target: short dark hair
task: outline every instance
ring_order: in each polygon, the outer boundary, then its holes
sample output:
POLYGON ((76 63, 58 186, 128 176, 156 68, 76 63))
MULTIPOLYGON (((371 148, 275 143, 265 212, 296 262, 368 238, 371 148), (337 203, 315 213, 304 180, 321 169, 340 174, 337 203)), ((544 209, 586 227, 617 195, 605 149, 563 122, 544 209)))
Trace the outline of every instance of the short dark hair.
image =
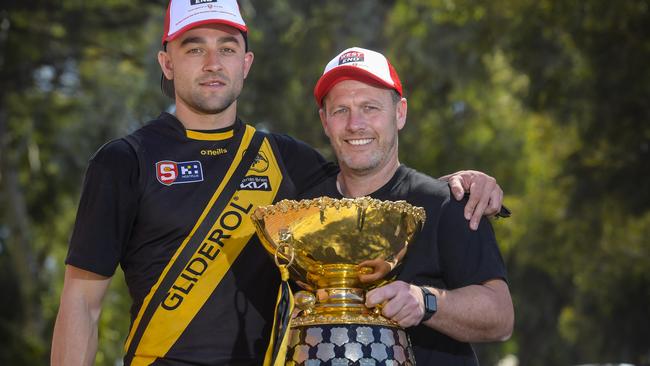
MULTIPOLYGON (((175 97, 175 90, 173 80, 167 79, 163 73, 161 73, 161 90, 163 94, 172 99, 176 98, 175 97)), ((247 33, 240 30, 240 34, 241 33, 244 39, 245 45, 245 52, 249 52, 249 47, 248 42, 247 33)), ((163 51, 166 52, 167 50, 167 42, 164 42, 163 47, 163 51)))

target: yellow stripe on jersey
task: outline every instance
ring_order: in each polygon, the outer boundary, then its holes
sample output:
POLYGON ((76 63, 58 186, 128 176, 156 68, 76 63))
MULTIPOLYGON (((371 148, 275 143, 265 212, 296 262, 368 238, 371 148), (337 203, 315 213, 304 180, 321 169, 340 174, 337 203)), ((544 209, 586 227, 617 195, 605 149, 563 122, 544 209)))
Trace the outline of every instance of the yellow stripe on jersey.
MULTIPOLYGON (((159 357, 163 357, 175 343, 218 285, 255 232, 254 227, 249 215, 257 206, 272 204, 283 178, 283 176, 268 139, 264 139, 256 160, 248 171, 247 176, 255 176, 257 180, 263 174, 271 190, 237 190, 206 236, 197 250, 176 280, 165 298, 155 311, 137 346, 131 366, 149 365, 159 357), (260 159, 265 170, 260 173, 260 159)), ((227 183, 225 178, 215 192, 191 232, 178 249, 145 299, 135 320, 125 345, 125 350, 128 350, 134 334, 151 299, 172 265, 215 203, 227 183)), ((240 163, 246 147, 248 146, 255 129, 248 125, 234 160, 225 177, 231 177, 235 169, 240 163)))
POLYGON ((201 132, 192 130, 186 130, 186 136, 191 139, 198 140, 217 141, 224 140, 230 138, 234 136, 234 130, 224 132, 212 133, 201 132))

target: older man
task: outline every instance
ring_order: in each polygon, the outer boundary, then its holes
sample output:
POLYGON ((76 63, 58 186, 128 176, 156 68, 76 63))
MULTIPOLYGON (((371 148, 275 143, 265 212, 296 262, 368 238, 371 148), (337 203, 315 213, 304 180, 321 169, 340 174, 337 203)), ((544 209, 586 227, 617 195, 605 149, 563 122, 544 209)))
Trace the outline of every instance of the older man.
MULTIPOLYGON (((407 104, 397 72, 383 55, 374 51, 355 47, 343 51, 329 62, 314 91, 323 128, 338 159, 340 172, 305 194, 305 198, 318 196, 343 197, 369 196, 384 200, 403 200, 426 209, 427 220, 415 243, 411 244, 395 281, 367 293, 366 305, 372 307, 383 303, 382 313, 406 328, 410 335, 418 365, 469 365, 478 363, 470 343, 505 340, 511 335, 514 321, 514 311, 506 279, 506 271, 489 221, 483 218, 477 231, 470 230, 464 217, 462 204, 453 199, 447 183, 432 178, 400 163, 398 157, 398 133, 406 124, 407 104)), ((368 275, 366 280, 376 279, 368 275)))

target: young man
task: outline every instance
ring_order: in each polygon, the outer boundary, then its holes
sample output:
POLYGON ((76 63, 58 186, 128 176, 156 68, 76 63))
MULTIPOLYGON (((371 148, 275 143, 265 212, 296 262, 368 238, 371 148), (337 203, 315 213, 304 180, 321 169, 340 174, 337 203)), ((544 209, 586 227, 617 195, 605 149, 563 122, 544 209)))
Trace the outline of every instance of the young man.
MULTIPOLYGON (((247 48, 247 29, 235 0, 200 1, 170 1, 166 17, 163 46, 157 57, 164 75, 163 86, 175 99, 176 115, 164 113, 131 135, 107 143, 90 159, 67 259, 64 284, 52 342, 52 365, 93 365, 97 346, 97 326, 103 297, 118 264, 122 267, 133 304, 131 310, 131 329, 125 344, 125 365, 260 365, 269 336, 279 277, 275 265, 257 241, 249 215, 256 206, 269 204, 284 198, 294 198, 301 192, 335 174, 339 169, 305 144, 285 135, 260 134, 237 118, 237 100, 255 56, 247 48)), ((492 214, 500 206, 501 190, 489 177, 471 172, 451 179, 461 192, 461 185, 473 185, 478 218, 486 206, 492 214)))
MULTIPOLYGON (((339 162, 340 173, 301 196, 305 198, 321 196, 340 197, 370 196, 382 200, 402 200, 425 208, 427 218, 423 229, 409 247, 396 281, 367 293, 366 304, 369 308, 383 303, 382 313, 406 328, 410 335, 417 365, 469 365, 478 363, 469 342, 499 341, 509 338, 513 329, 514 313, 506 278, 506 270, 488 219, 482 219, 477 231, 469 230, 464 217, 462 204, 453 199, 447 183, 429 177, 401 164, 398 158, 398 132, 406 123, 407 101, 402 95, 402 87, 397 72, 382 54, 357 47, 345 50, 329 62, 314 91, 323 127, 339 162)), ((374 276, 366 276, 365 280, 375 280, 374 276)))

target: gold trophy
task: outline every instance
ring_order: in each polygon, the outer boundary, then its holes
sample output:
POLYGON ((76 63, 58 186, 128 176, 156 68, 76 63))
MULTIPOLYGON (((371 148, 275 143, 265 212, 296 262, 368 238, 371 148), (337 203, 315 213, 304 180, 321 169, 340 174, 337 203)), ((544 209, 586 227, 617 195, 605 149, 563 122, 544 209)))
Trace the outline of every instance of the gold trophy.
POLYGON ((351 199, 322 198, 298 201, 284 200, 270 206, 259 207, 251 214, 259 236, 265 248, 275 259, 277 265, 288 269, 291 278, 307 291, 296 292, 295 303, 300 312, 291 322, 286 353, 286 365, 309 365, 327 362, 333 365, 372 365, 377 364, 414 365, 415 361, 407 334, 398 324, 382 316, 379 308, 369 309, 364 305, 366 290, 386 282, 382 277, 398 264, 425 221, 425 210, 402 201, 382 201, 366 197, 351 199), (373 282, 361 282, 362 275, 373 278, 373 282))

